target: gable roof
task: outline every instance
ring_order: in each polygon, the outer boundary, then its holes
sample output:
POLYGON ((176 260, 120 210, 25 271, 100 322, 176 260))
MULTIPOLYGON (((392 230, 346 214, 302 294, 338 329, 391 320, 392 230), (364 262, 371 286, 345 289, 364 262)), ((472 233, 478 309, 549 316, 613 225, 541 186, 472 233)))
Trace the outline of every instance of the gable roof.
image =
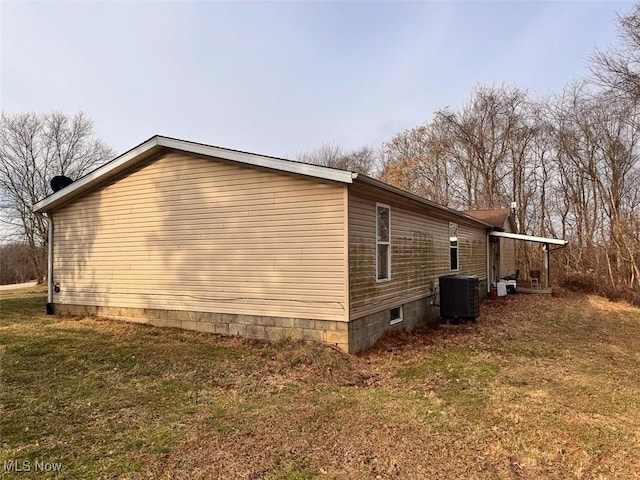
POLYGON ((157 135, 119 156, 60 190, 38 202, 33 207, 35 212, 47 212, 68 202, 119 174, 131 169, 140 163, 165 149, 175 150, 228 160, 242 164, 261 167, 328 180, 345 183, 351 183, 357 174, 348 171, 272 157, 213 146, 157 135))
POLYGON ((503 229, 505 222, 509 216, 511 212, 510 208, 500 208, 502 209, 479 210, 468 210, 463 212, 472 217, 483 221, 484 222, 488 223, 497 228, 503 229))
POLYGON ((422 204, 474 222, 487 228, 494 225, 481 218, 474 217, 387 184, 371 177, 353 172, 279 158, 202 144, 163 136, 157 135, 119 156, 60 190, 37 202, 33 207, 34 211, 39 213, 51 211, 68 203, 119 175, 126 172, 160 152, 169 150, 189 153, 227 160, 242 164, 302 175, 318 179, 350 184, 356 181, 368 184, 418 202, 422 204))

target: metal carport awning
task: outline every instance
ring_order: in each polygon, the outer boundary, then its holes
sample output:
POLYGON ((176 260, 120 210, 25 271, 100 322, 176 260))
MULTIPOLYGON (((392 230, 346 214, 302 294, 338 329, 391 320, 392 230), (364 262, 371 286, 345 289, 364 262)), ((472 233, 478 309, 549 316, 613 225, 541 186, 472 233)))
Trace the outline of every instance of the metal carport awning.
POLYGON ((490 236, 500 237, 526 241, 536 242, 546 244, 550 244, 566 246, 568 243, 568 241, 561 239, 542 237, 520 234, 504 232, 495 231, 491 231, 487 234, 490 236))
POLYGON ((562 248, 568 244, 567 240, 528 235, 512 233, 496 231, 490 231, 487 236, 490 236, 518 240, 541 243, 543 244, 546 252, 546 256, 545 269, 546 273, 545 277, 545 288, 549 288, 550 264, 550 245, 560 245, 562 248))

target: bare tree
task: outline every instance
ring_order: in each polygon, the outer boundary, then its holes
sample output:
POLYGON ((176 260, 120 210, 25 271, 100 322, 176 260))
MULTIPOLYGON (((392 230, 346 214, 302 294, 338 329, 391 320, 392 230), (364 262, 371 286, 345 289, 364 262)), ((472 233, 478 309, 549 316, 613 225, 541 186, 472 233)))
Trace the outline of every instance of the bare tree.
POLYGON ((618 33, 621 43, 619 47, 612 47, 605 51, 597 50, 593 57, 592 71, 599 82, 608 88, 618 92, 624 93, 637 102, 640 101, 640 4, 637 4, 629 14, 618 16, 618 33))
POLYGON ((29 248, 31 261, 40 281, 46 277, 47 222, 41 216, 33 213, 31 206, 51 193, 49 182, 55 175, 65 175, 75 180, 113 157, 113 151, 94 135, 93 122, 82 113, 71 116, 58 112, 46 114, 26 113, 8 113, 3 111, 0 117, 0 219, 4 231, 16 241, 25 242, 29 248))
POLYGON ((382 150, 384 159, 381 180, 402 189, 429 199, 446 206, 451 206, 453 198, 451 178, 449 174, 448 139, 441 137, 439 132, 430 124, 425 124, 400 133, 384 144, 382 150))
POLYGON ((640 194, 640 132, 637 127, 640 117, 637 103, 612 91, 593 90, 588 84, 582 83, 569 86, 550 108, 553 113, 553 134, 555 146, 555 169, 558 175, 558 208, 563 211, 564 234, 572 239, 572 246, 566 250, 567 266, 570 271, 593 284, 601 292, 612 296, 620 292, 640 290, 640 244, 638 240, 637 222, 640 194))
POLYGON ((505 207, 514 199, 523 204, 528 203, 536 187, 531 180, 539 168, 530 161, 535 139, 539 129, 525 91, 510 87, 480 87, 473 91, 470 101, 458 110, 447 108, 436 112, 433 121, 398 134, 383 146, 385 156, 383 180, 451 207, 463 209, 505 207))
POLYGON ((364 146, 356 150, 348 151, 333 143, 324 143, 317 150, 297 156, 299 161, 338 169, 351 171, 368 175, 373 175, 376 166, 377 159, 375 150, 368 146, 364 146))
POLYGON ((532 133, 524 121, 528 102, 526 91, 513 87, 489 87, 479 86, 474 89, 470 101, 457 111, 446 109, 436 112, 433 124, 449 142, 450 149, 449 154, 458 184, 457 189, 464 208, 490 208, 508 205, 515 194, 511 180, 514 166, 519 162, 514 156, 524 155, 532 133))

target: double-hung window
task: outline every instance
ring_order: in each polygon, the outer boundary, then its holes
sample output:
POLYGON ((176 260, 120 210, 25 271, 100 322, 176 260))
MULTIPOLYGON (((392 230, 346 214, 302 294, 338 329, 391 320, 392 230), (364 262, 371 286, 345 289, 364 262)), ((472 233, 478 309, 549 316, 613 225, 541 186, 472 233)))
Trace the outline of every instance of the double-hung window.
POLYGON ((450 271, 457 271, 459 268, 458 241, 458 224, 451 222, 449 224, 449 239, 450 261, 450 271))
POLYGON ((376 281, 383 281, 390 280, 391 276, 391 256, 390 213, 390 208, 387 204, 376 203, 376 281))

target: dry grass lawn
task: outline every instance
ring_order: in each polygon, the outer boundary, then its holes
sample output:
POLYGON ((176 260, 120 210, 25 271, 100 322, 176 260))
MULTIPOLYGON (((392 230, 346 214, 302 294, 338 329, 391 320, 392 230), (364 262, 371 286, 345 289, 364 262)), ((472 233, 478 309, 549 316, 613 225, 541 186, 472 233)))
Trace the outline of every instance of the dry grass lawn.
POLYGON ((360 356, 348 356, 326 347, 288 342, 273 344, 87 318, 48 317, 43 314, 45 298, 41 289, 0 293, 0 435, 3 478, 32 478, 36 461, 61 464, 60 472, 38 472, 38 478, 294 479, 523 478, 639 478, 640 472, 640 309, 594 297, 566 293, 553 297, 517 295, 484 304, 478 323, 386 338, 377 349, 360 356), (11 461, 30 462, 31 474, 11 471, 11 461))

